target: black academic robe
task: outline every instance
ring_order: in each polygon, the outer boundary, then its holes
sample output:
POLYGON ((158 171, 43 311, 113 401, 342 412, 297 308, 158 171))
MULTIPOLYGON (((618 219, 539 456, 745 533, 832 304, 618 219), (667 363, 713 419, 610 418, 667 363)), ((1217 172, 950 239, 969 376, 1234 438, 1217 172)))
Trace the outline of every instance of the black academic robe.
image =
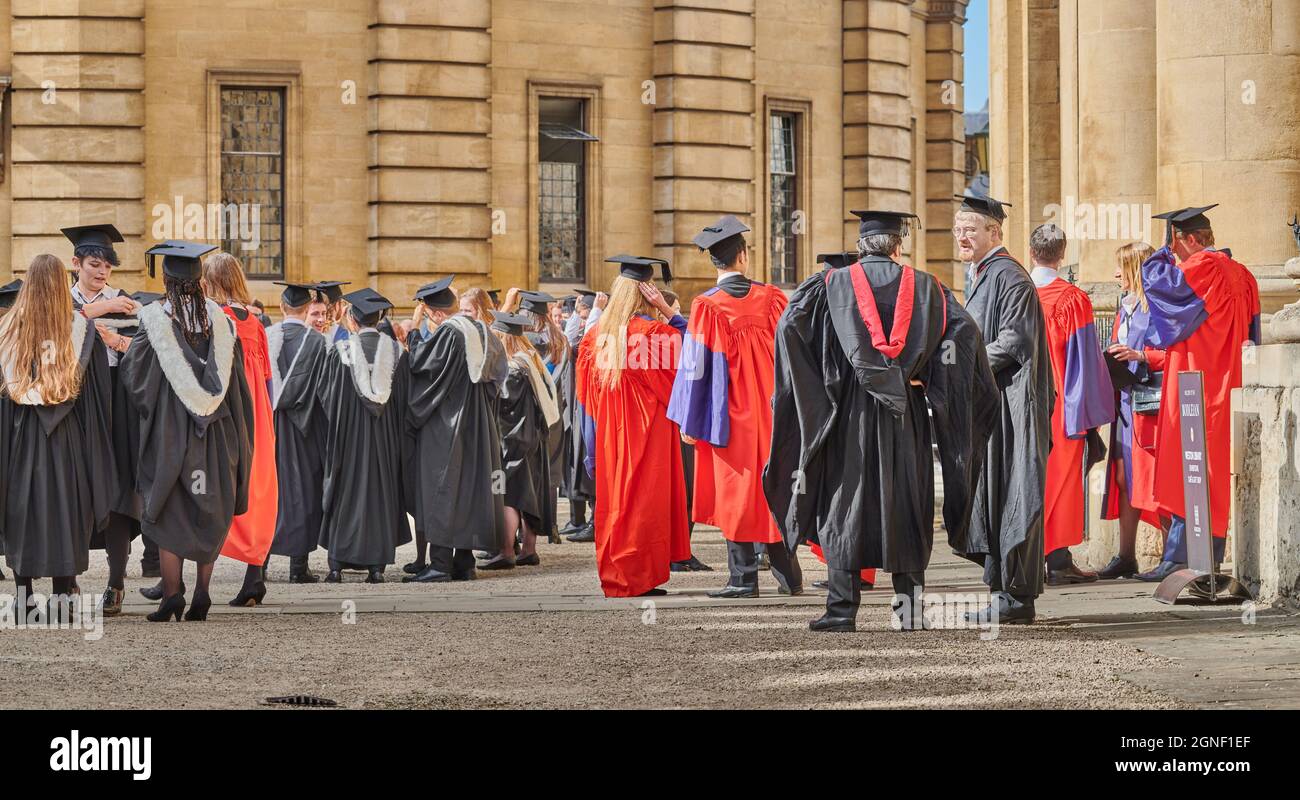
POLYGON ((522 355, 510 359, 508 372, 499 406, 503 470, 505 475, 505 505, 519 511, 526 519, 533 532, 540 536, 546 536, 555 529, 554 504, 548 500, 550 481, 549 426, 522 355))
POLYGON ((435 328, 431 334, 413 343, 410 352, 410 384, 407 421, 412 437, 412 452, 406 472, 410 494, 407 505, 419 529, 432 545, 446 548, 496 551, 500 546, 505 528, 503 495, 494 489, 502 468, 501 435, 497 419, 499 396, 507 377, 507 360, 499 339, 483 324, 467 317, 454 317, 435 328))
POLYGON ((395 562, 395 548, 411 540, 403 493, 403 462, 406 406, 409 378, 407 354, 393 338, 371 330, 338 341, 328 350, 317 397, 327 419, 324 454, 323 515, 319 543, 328 550, 331 559, 345 566, 380 567, 395 562))
POLYGON ((271 362, 278 491, 277 524, 270 554, 297 557, 309 555, 318 546, 323 514, 321 502, 324 474, 324 447, 327 429, 317 390, 322 377, 329 345, 324 336, 305 324, 281 323, 268 328, 268 345, 271 362))
POLYGON ((853 571, 879 567, 895 573, 924 571, 931 555, 934 519, 932 441, 939 446, 945 494, 943 514, 951 541, 966 537, 975 478, 971 465, 988 435, 984 421, 996 404, 996 389, 976 326, 948 290, 929 274, 912 271, 910 322, 903 311, 904 270, 887 258, 872 257, 858 265, 812 276, 797 289, 776 331, 774 414, 771 454, 763 476, 764 492, 789 549, 816 535, 830 568, 853 571), (873 296, 884 338, 903 342, 901 350, 892 358, 878 350, 866 323, 867 298, 873 296), (899 331, 892 330, 896 316, 905 321, 899 331))
POLYGON ((247 511, 249 479, 253 452, 253 406, 243 367, 242 348, 231 321, 217 304, 207 301, 211 331, 192 346, 185 339, 179 326, 157 302, 140 310, 140 329, 117 369, 138 424, 131 432, 135 466, 134 485, 142 532, 161 548, 203 565, 217 560, 234 517, 247 511))
POLYGON ((1044 565, 1044 534, 1047 461, 1051 443, 1051 422, 1055 395, 1046 326, 1037 290, 1027 271, 1004 251, 988 259, 968 289, 966 308, 982 332, 989 361, 1000 391, 1000 403, 984 455, 969 538, 958 551, 987 568, 985 578, 994 590, 1003 590, 1017 597, 1034 597, 1042 593, 1044 565))
POLYGON ((93 325, 79 315, 71 321, 74 350, 78 355, 82 379, 77 397, 52 406, 32 398, 32 403, 19 403, 8 397, 0 381, 0 504, 0 537, 10 566, 20 577, 73 576, 86 571, 91 535, 107 525, 110 510, 118 498, 119 484, 114 464, 111 419, 112 389, 106 350, 93 325))

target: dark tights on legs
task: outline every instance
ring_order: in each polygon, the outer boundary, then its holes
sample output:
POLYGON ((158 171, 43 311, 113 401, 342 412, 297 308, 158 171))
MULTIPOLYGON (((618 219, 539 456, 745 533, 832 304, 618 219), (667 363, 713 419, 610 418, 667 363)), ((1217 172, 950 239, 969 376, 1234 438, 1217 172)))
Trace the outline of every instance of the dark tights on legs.
MULTIPOLYGON (((159 548, 160 568, 164 589, 164 597, 168 597, 179 593, 181 589, 183 560, 178 555, 163 548, 159 548)), ((197 569, 195 595, 207 594, 214 564, 196 564, 197 569)))
POLYGON ((118 520, 114 520, 104 532, 104 541, 109 571, 107 586, 116 589, 124 589, 125 570, 130 550, 130 530, 128 525, 118 524, 118 520))

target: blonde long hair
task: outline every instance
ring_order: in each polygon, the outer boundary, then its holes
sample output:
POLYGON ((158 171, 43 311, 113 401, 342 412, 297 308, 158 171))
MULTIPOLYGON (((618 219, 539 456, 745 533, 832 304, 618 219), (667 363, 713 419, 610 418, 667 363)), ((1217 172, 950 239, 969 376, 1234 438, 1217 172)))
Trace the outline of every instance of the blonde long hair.
POLYGON ((627 360, 627 333, 628 323, 634 315, 643 314, 653 316, 651 307, 641 293, 638 281, 617 275, 613 280, 608 301, 596 324, 597 335, 595 356, 599 384, 610 389, 618 385, 627 360))
POLYGON ((227 305, 235 302, 247 307, 251 302, 251 297, 240 262, 232 255, 224 251, 215 253, 203 261, 203 280, 205 293, 218 304, 227 305))
POLYGON ((460 301, 470 303, 473 309, 473 318, 490 326, 494 320, 492 314, 494 307, 487 291, 481 288, 475 287, 467 290, 459 297, 460 301))
POLYGON ((1154 248, 1144 242, 1133 242, 1119 247, 1116 254, 1120 265, 1121 273, 1130 286, 1129 291, 1138 299, 1138 305, 1143 312, 1149 312, 1149 304, 1142 284, 1141 265, 1155 253, 1154 248))
POLYGON ((33 259, 13 307, 0 320, 0 354, 4 354, 6 370, 14 378, 13 382, 5 381, 5 390, 10 398, 21 398, 34 389, 38 391, 46 404, 55 405, 79 396, 82 378, 78 349, 82 343, 72 341, 70 322, 74 313, 66 268, 59 258, 50 254, 40 254, 33 259))

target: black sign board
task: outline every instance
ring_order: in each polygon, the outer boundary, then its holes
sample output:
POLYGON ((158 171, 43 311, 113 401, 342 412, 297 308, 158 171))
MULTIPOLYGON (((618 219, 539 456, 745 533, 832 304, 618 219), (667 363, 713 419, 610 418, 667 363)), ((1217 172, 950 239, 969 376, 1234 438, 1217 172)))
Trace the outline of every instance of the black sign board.
POLYGON ((1205 434, 1203 375, 1197 371, 1178 373, 1178 396, 1183 457, 1183 469, 1185 500, 1186 539, 1188 555, 1188 566, 1196 571, 1213 575, 1215 571, 1209 497, 1208 455, 1205 434))

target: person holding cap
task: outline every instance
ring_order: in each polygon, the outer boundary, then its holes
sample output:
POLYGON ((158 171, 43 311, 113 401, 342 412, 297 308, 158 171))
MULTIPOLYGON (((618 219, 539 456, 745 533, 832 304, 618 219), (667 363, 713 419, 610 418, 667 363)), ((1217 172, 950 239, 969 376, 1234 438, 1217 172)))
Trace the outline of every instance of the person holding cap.
POLYGON ((657 263, 670 275, 666 261, 620 254, 606 260, 620 265, 604 313, 580 345, 577 368, 576 401, 581 407, 586 470, 594 479, 597 498, 594 527, 598 567, 603 593, 608 597, 651 596, 667 594, 660 586, 670 579, 670 563, 691 558, 679 430, 665 415, 676 375, 680 338, 687 327, 685 319, 674 313, 652 281, 657 263), (657 321, 650 315, 657 310, 668 322, 657 321))
POLYGON ((307 322, 313 305, 323 302, 323 298, 312 284, 276 281, 283 287, 280 305, 283 321, 267 328, 267 344, 271 377, 271 402, 273 407, 278 495, 278 512, 270 554, 289 557, 289 582, 296 584, 316 583, 319 579, 308 567, 308 556, 317 549, 323 513, 320 502, 323 486, 323 449, 326 436, 326 421, 317 393, 330 343, 307 322))
POLYGON ((229 533, 234 516, 247 512, 255 426, 252 396, 246 379, 241 345, 233 324, 216 303, 203 296, 201 256, 217 248, 203 243, 169 240, 148 250, 150 276, 154 274, 156 257, 161 255, 165 301, 145 305, 139 312, 140 329, 118 367, 131 409, 139 423, 131 429, 131 451, 135 458, 134 489, 139 498, 141 530, 159 544, 163 589, 159 609, 147 617, 152 621, 205 619, 211 604, 208 589, 213 567, 229 533), (181 574, 184 559, 197 563, 197 586, 188 613, 181 574))
POLYGON ((401 472, 402 468, 409 378, 408 355, 397 341, 375 329, 392 303, 369 287, 342 296, 349 305, 349 334, 329 348, 317 396, 327 421, 324 445, 323 516, 319 542, 329 553, 329 571, 325 582, 341 583, 343 569, 366 570, 366 583, 383 583, 385 566, 394 562, 396 548, 410 540, 401 472))
POLYGON ((1055 399, 1047 327, 1037 289, 1028 272, 1002 246, 1002 223, 1006 218, 1006 203, 967 191, 955 216, 954 232, 960 257, 969 264, 965 307, 982 332, 988 359, 1001 391, 1000 408, 985 450, 970 535, 961 552, 969 559, 984 566, 984 579, 993 594, 989 605, 971 616, 976 623, 1028 624, 1035 619, 1035 599, 1043 592, 1044 534, 1048 458, 1052 440, 1051 423, 1055 399))
POLYGON ((815 632, 854 632, 864 567, 889 570, 894 588, 893 628, 907 631, 924 627, 921 594, 933 545, 934 503, 933 446, 937 445, 944 486, 943 514, 951 545, 959 547, 968 533, 975 481, 973 463, 985 445, 998 394, 977 326, 940 281, 898 261, 911 213, 854 210, 859 219, 858 263, 812 276, 798 288, 777 328, 771 455, 762 479, 767 498, 790 550, 816 533, 827 562, 829 587, 824 615, 808 623, 815 632))
POLYGON ((1154 216, 1167 222, 1166 244, 1142 265, 1142 286, 1150 308, 1148 339, 1151 347, 1165 350, 1164 371, 1169 377, 1163 381, 1155 443, 1155 500, 1161 514, 1172 518, 1160 564, 1138 578, 1157 582, 1188 565, 1180 402, 1177 375, 1183 371, 1201 371, 1203 383, 1206 468, 1215 566, 1223 560, 1231 505, 1231 390, 1242 385, 1242 348, 1260 342, 1260 301, 1257 279, 1226 250, 1217 249, 1212 226, 1205 213, 1217 205, 1179 209, 1154 216))
POLYGON ((788 302, 784 293, 775 286, 754 281, 745 274, 750 266, 744 233, 751 229, 729 214, 705 229, 692 240, 709 257, 718 272, 716 286, 695 297, 666 416, 680 426, 683 441, 694 446, 695 469, 692 514, 694 521, 719 527, 727 543, 729 579, 724 587, 708 595, 717 598, 759 597, 757 543, 766 544, 771 566, 781 594, 800 595, 804 589, 797 554, 786 549, 762 490, 761 475, 771 444, 774 347, 776 325, 788 302))
POLYGON ((429 334, 411 344, 407 423, 415 440, 407 467, 408 506, 416 524, 416 531, 428 541, 428 558, 420 569, 402 580, 425 583, 470 580, 476 578, 474 550, 496 551, 506 539, 504 496, 493 489, 496 477, 502 471, 502 445, 496 410, 507 376, 507 358, 500 341, 482 321, 460 311, 457 297, 451 286, 453 275, 420 287, 415 296, 419 318, 429 323, 429 334))

